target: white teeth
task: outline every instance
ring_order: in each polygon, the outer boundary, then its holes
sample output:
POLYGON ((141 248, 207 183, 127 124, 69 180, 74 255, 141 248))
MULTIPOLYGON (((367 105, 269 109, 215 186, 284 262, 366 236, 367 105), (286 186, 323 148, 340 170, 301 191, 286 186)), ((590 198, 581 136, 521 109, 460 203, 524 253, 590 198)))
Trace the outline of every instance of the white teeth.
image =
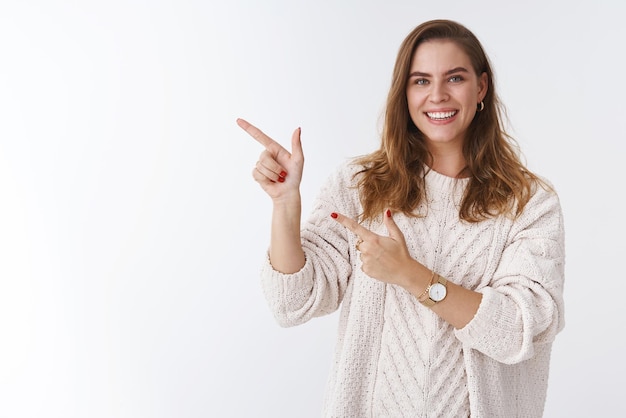
POLYGON ((442 120, 450 118, 456 114, 458 112, 454 111, 449 111, 451 112, 427 112, 427 116, 432 119, 438 120, 442 120))

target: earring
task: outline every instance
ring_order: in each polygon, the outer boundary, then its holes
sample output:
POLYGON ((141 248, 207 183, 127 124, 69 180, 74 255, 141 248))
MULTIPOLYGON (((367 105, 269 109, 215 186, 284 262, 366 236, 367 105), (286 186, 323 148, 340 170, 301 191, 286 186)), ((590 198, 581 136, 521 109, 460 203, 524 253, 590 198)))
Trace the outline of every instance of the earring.
POLYGON ((477 106, 477 112, 482 112, 480 111, 484 110, 484 103, 482 100, 477 106))

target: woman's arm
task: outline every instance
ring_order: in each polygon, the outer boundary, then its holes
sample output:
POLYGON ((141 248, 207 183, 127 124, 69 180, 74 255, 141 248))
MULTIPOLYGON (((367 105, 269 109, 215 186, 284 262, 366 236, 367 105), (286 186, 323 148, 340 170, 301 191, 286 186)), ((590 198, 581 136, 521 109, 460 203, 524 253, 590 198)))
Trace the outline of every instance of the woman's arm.
POLYGON ((301 199, 299 187, 301 182, 304 160, 300 136, 301 132, 300 128, 295 130, 291 138, 292 148, 291 153, 256 127, 242 119, 237 119, 237 124, 262 145, 265 149, 261 154, 252 173, 253 177, 270 197, 273 203, 270 244, 270 260, 274 269, 283 273, 294 273, 302 269, 305 263, 305 257, 302 249, 300 232, 301 212, 301 199))

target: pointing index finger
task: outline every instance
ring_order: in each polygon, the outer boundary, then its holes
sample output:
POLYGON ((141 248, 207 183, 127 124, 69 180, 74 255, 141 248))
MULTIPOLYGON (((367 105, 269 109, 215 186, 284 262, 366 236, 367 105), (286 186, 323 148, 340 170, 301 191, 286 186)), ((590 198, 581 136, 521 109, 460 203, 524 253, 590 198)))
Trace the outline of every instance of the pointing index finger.
POLYGON ((331 217, 344 226, 352 232, 361 239, 366 240, 376 235, 376 234, 361 225, 353 219, 345 216, 341 214, 333 212, 331 215, 331 217))
POLYGON ((259 129, 245 120, 240 118, 237 119, 237 124, 243 129, 258 142, 266 148, 277 145, 280 146, 279 144, 272 139, 259 129))

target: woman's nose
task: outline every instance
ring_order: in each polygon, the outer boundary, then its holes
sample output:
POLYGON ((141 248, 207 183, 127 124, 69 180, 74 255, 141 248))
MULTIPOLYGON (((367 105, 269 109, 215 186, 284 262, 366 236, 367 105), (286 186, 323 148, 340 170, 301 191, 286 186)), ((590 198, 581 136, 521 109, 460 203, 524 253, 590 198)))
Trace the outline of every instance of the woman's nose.
POLYGON ((433 83, 431 89, 429 100, 434 103, 439 103, 444 101, 448 99, 449 97, 446 86, 440 83, 433 83))

